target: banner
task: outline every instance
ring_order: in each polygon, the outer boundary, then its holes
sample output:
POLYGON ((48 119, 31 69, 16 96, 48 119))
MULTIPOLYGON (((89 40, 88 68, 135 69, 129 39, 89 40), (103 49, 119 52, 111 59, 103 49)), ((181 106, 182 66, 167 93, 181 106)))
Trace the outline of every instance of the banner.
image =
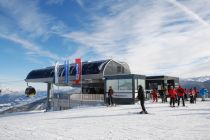
POLYGON ((59 66, 58 62, 55 63, 54 76, 54 83, 57 84, 59 83, 59 75, 58 77, 59 71, 59 66))
POLYGON ((64 81, 65 79, 65 84, 68 84, 69 82, 68 75, 69 77, 69 61, 67 60, 65 60, 64 67, 65 76, 64 81))
POLYGON ((76 67, 76 73, 75 78, 76 76, 75 80, 75 83, 78 84, 80 83, 81 79, 82 70, 81 59, 79 58, 77 59, 75 59, 75 65, 76 63, 75 69, 76 67))

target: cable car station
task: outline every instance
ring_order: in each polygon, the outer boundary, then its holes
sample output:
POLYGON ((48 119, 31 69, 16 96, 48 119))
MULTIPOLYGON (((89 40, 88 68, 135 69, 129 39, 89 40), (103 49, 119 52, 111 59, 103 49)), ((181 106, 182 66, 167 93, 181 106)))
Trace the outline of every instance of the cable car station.
MULTIPOLYGON (((66 69, 65 65, 59 65, 57 71, 54 66, 49 67, 42 69, 32 70, 27 76, 25 80, 28 83, 47 83, 47 111, 53 107, 53 110, 59 110, 71 108, 70 102, 74 101, 74 102, 86 104, 87 103, 95 103, 106 104, 108 95, 107 95, 109 87, 111 85, 114 91, 113 96, 116 104, 131 104, 135 103, 136 98, 138 89, 138 85, 142 85, 143 89, 148 89, 147 82, 146 83, 147 78, 145 75, 131 74, 130 69, 128 64, 124 62, 119 62, 112 59, 97 61, 89 62, 82 62, 81 65, 82 68, 81 71, 80 83, 75 82, 78 77, 77 73, 78 69, 77 67, 77 63, 73 63, 68 65, 68 69, 66 69), (53 89, 53 85, 64 87, 80 87, 81 90, 78 92, 69 91, 69 92, 64 91, 56 92, 53 89), (56 78, 55 74, 57 72, 57 78, 56 78)), ((172 83, 178 83, 178 78, 171 77, 172 83)), ((153 80, 153 85, 155 83, 153 80)))

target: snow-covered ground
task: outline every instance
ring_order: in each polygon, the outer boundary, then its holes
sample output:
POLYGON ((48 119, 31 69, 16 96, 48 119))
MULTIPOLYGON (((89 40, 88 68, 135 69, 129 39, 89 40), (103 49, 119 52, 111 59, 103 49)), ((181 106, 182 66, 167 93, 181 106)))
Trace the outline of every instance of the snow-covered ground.
POLYGON ((140 111, 140 104, 130 105, 119 105, 115 107, 108 107, 102 106, 72 109, 64 111, 50 112, 30 112, 9 114, 0 116, 0 140, 72 140, 76 140, 80 139, 91 140, 130 140, 151 139, 158 140, 156 139, 191 140, 210 140, 210 101, 203 102, 199 101, 195 104, 191 104, 187 103, 187 107, 182 107, 182 106, 173 108, 169 107, 168 103, 164 104, 160 103, 152 103, 147 100, 146 107, 150 114, 145 114, 141 115, 136 113, 140 111))

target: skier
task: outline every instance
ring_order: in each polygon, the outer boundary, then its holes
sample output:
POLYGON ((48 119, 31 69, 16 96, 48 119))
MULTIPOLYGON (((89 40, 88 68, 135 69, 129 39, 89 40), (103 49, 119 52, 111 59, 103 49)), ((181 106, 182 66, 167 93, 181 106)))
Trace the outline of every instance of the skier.
POLYGON ((202 98, 201 102, 202 101, 205 101, 205 96, 208 92, 209 91, 205 88, 203 88, 200 90, 200 94, 202 98))
POLYGON ((171 86, 169 90, 168 91, 170 99, 170 107, 176 107, 175 106, 175 102, 176 94, 176 90, 171 86), (173 103, 173 106, 172 105, 173 103))
POLYGON ((196 87, 193 88, 194 92, 194 103, 196 103, 197 95, 198 97, 198 92, 196 88, 196 87))
POLYGON ((114 90, 113 92, 112 86, 109 86, 108 97, 108 102, 109 106, 113 105, 112 106, 114 105, 113 98, 114 90))
POLYGON ((179 85, 178 89, 177 87, 178 100, 178 107, 180 103, 180 97, 182 100, 183 106, 185 106, 184 95, 184 89, 179 85))
POLYGON ((156 102, 154 101, 158 102, 158 96, 157 93, 158 95, 157 90, 156 88, 153 88, 152 92, 153 102, 156 102))
POLYGON ((169 97, 168 89, 166 88, 164 88, 165 94, 165 102, 167 102, 167 98, 169 97))
POLYGON ((188 92, 186 88, 184 90, 184 98, 187 102, 188 100, 188 92))
POLYGON ((191 88, 189 92, 190 98, 190 102, 191 104, 194 103, 194 94, 195 94, 193 89, 191 88))
POLYGON ((138 98, 140 101, 141 106, 142 110, 140 113, 141 114, 148 114, 148 113, 145 108, 144 104, 145 98, 143 87, 140 85, 139 84, 138 93, 138 98))
POLYGON ((160 89, 159 93, 163 104, 165 101, 165 91, 163 87, 164 86, 161 86, 161 91, 160 89))

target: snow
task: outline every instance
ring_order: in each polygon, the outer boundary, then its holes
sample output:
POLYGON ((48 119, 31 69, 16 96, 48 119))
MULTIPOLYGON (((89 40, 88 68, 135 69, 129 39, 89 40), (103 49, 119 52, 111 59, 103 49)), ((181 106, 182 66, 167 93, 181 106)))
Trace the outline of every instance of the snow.
POLYGON ((195 104, 186 103, 187 107, 179 107, 171 108, 168 103, 152 103, 148 100, 145 105, 149 114, 136 114, 141 110, 139 104, 129 105, 118 105, 115 107, 111 107, 101 106, 72 109, 63 111, 49 112, 38 111, 19 113, 14 113, 0 116, 0 140, 6 140, 10 139, 19 140, 47 140, 45 139, 54 140, 76 140, 80 139, 91 140, 117 140, 156 139, 169 139, 182 140, 180 139, 189 140, 206 140, 210 139, 210 100, 203 102, 199 101, 195 104))

